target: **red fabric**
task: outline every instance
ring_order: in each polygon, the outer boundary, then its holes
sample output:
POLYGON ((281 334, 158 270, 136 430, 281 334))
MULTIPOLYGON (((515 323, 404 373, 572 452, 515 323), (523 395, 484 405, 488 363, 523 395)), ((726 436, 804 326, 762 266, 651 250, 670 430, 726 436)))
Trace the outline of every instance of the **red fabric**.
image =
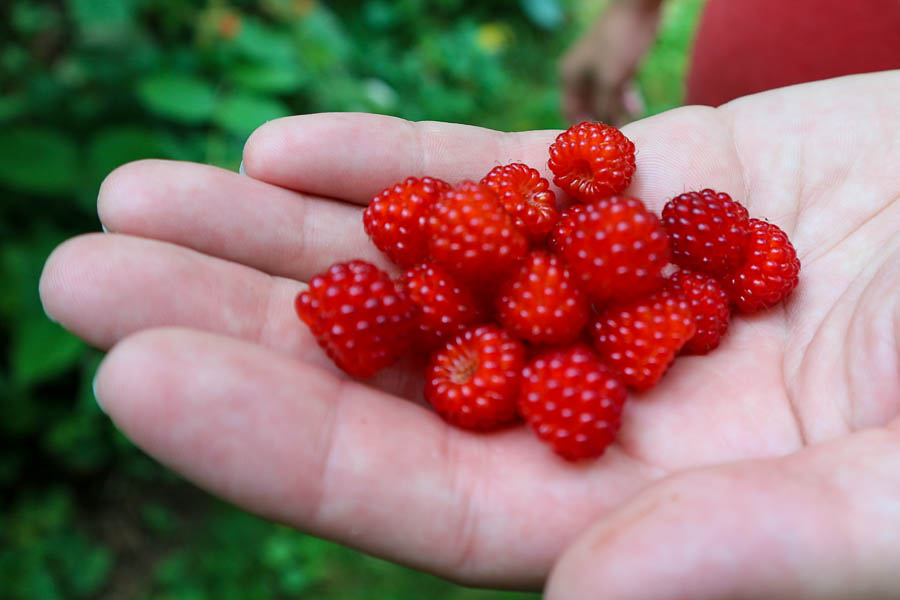
POLYGON ((717 106, 737 97, 782 86, 851 74, 900 68, 900 0, 708 0, 697 32, 687 84, 687 103, 717 106))

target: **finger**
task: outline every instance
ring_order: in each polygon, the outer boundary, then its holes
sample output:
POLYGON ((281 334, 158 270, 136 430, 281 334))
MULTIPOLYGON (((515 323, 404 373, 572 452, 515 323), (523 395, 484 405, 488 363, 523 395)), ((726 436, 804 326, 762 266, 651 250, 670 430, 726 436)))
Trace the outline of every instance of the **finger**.
POLYGON ((219 168, 184 162, 149 160, 124 165, 108 176, 101 187, 98 202, 98 209, 101 220, 108 231, 162 240, 253 267, 266 273, 305 280, 335 262, 359 257, 385 267, 385 261, 368 240, 362 226, 362 210, 351 205, 292 192, 219 168))
POLYGON ((433 176, 454 184, 465 179, 479 180, 494 166, 520 161, 545 171, 549 156, 548 149, 557 132, 537 131, 518 133, 503 133, 472 126, 433 122, 412 122, 389 116, 352 113, 334 113, 297 116, 271 121, 254 132, 244 148, 243 163, 247 175, 272 184, 309 193, 365 204, 386 187, 411 176, 433 176))
POLYGON ((644 483, 642 469, 619 456, 601 466, 574 468, 555 459, 520 426, 493 434, 472 434, 445 426, 432 412, 257 346, 196 331, 168 329, 144 332, 128 338, 112 350, 98 372, 96 387, 99 401, 120 428, 146 451, 207 489, 264 516, 388 558, 472 583, 496 585, 538 585, 546 574, 551 560, 584 523, 644 483))
POLYGON ((290 313, 293 299, 304 286, 292 280, 271 277, 245 266, 204 255, 172 244, 117 234, 91 234, 70 239, 52 253, 45 266, 40 285, 41 298, 49 315, 75 334, 98 347, 107 348, 132 332, 161 325, 180 325, 213 331, 256 342, 290 353, 299 353, 309 342, 297 322, 292 322, 290 313))
POLYGON ((830 599, 857 598, 895 598, 900 581, 896 568, 900 554, 900 516, 894 492, 900 484, 900 439, 896 432, 869 430, 850 439, 820 446, 787 458, 742 463, 680 475, 653 486, 596 524, 565 553, 553 570, 546 592, 547 600, 607 597, 625 600, 735 600, 765 598, 830 599))
MULTIPOLYGON (((553 178, 547 167, 548 149, 558 132, 548 131, 504 133, 468 126, 437 123, 414 123, 391 117, 360 114, 317 114, 282 119, 268 123, 252 135, 244 151, 244 165, 248 174, 273 184, 365 204, 385 187, 407 176, 431 175, 453 182, 466 178, 480 178, 494 166, 515 161, 523 162, 541 170, 545 177, 553 178)), ((739 201, 747 201, 749 195, 744 185, 740 160, 734 150, 728 121, 713 109, 692 106, 631 124, 622 130, 637 146, 637 173, 632 185, 626 192, 642 199, 651 209, 659 211, 667 200, 686 191, 708 187, 727 190, 739 201)))
MULTIPOLYGON (((45 265, 40 284, 41 298, 47 313, 70 331, 97 347, 106 349, 134 332, 159 326, 183 326, 221 334, 259 344, 337 374, 339 370, 318 346, 307 328, 297 317, 293 307, 294 298, 305 286, 293 280, 269 276, 245 266, 204 255, 172 244, 115 234, 93 234, 72 239, 55 250, 45 265)), ((421 403, 423 382, 419 357, 410 357, 368 381, 372 386, 421 403)))
POLYGON ((576 70, 563 70, 563 111, 567 121, 574 124, 583 121, 592 120, 596 117, 592 112, 593 99, 592 78, 589 70, 580 69, 576 70))

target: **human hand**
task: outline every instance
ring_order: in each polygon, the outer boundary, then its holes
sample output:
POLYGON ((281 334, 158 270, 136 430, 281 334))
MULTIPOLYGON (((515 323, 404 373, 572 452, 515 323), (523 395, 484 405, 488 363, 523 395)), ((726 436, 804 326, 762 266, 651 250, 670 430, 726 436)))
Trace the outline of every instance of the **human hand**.
POLYGON ((357 548, 470 584, 539 587, 564 549, 579 536, 550 579, 547 598, 659 598, 670 598, 819 597, 852 586, 881 590, 897 584, 900 470, 900 346, 900 156, 899 71, 806 85, 742 99, 719 109, 685 108, 632 124, 624 130, 637 146, 638 172, 630 191, 656 211, 675 194, 707 186, 724 191, 789 232, 803 265, 799 287, 784 305, 759 314, 735 317, 722 345, 708 357, 680 357, 656 389, 630 397, 618 441, 597 461, 573 465, 559 459, 523 426, 483 435, 454 429, 420 404, 421 380, 408 365, 389 370, 369 385, 340 376, 293 313, 292 299, 311 275, 335 261, 360 257, 385 265, 362 231, 361 206, 381 189, 409 175, 431 175, 451 181, 479 177, 496 165, 520 160, 544 170, 554 131, 503 134, 472 127, 349 114, 300 116, 268 123, 249 140, 243 158, 248 177, 201 165, 147 160, 120 168, 105 181, 99 198, 99 216, 111 233, 86 235, 64 243, 48 260, 40 285, 46 311, 70 330, 109 352, 96 377, 97 398, 120 428, 149 453, 203 487, 257 513, 357 548))
POLYGON ((588 120, 593 120, 615 125, 622 125, 634 119, 639 110, 640 100, 632 80, 637 67, 652 43, 659 25, 661 0, 613 0, 591 29, 579 39, 563 58, 560 65, 563 92, 562 103, 564 116, 572 123, 588 120))

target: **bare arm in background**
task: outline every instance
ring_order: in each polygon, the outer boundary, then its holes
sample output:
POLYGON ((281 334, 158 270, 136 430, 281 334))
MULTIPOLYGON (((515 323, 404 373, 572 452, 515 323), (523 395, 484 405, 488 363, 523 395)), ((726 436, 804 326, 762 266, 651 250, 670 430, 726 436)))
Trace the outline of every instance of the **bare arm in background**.
POLYGON ((594 25, 565 55, 561 64, 563 88, 563 108, 565 116, 569 121, 596 120, 611 124, 623 124, 633 117, 626 104, 629 83, 655 37, 660 19, 662 0, 610 0, 609 5, 594 25))

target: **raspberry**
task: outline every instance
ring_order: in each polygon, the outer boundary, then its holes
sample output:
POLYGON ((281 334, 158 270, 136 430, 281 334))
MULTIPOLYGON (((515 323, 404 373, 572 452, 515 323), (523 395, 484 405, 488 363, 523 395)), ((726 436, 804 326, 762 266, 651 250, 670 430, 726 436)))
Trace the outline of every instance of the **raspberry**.
POLYGON ((669 260, 668 240, 656 216, 648 212, 641 201, 630 197, 615 197, 564 212, 553 233, 552 244, 578 275, 582 289, 599 302, 610 300, 624 300, 641 296, 661 286, 663 281, 660 272, 669 260))
POLYGON ((554 183, 578 201, 588 203, 619 194, 627 188, 635 172, 635 145, 616 128, 598 123, 584 122, 572 127, 558 136, 549 149, 550 155, 548 166, 555 176, 554 183))
POLYGON ((682 348, 682 352, 701 355, 709 353, 719 345, 720 339, 727 331, 730 314, 728 297, 720 283, 709 275, 682 270, 672 274, 667 283, 667 289, 689 302, 696 326, 696 332, 682 348))
POLYGON ((564 211, 554 227, 552 234, 548 239, 548 247, 554 252, 561 255, 561 248, 557 242, 557 239, 564 240, 573 233, 580 219, 577 215, 585 213, 589 211, 589 205, 579 204, 574 204, 564 211))
POLYGON ((797 285, 801 266, 793 246, 785 233, 778 226, 756 219, 749 219, 750 233, 747 248, 747 258, 745 263, 722 281, 732 303, 742 312, 752 312, 772 306, 786 297, 797 285))
POLYGON ((427 218, 431 204, 438 198, 441 192, 450 188, 449 184, 441 180, 428 177, 420 179, 411 177, 384 190, 374 198, 366 209, 363 216, 365 230, 375 245, 395 263, 406 268, 424 261, 428 254, 427 218))
POLYGON ((696 328, 688 302, 665 291, 626 304, 611 307, 599 315, 593 323, 594 347, 603 361, 618 378, 628 386, 638 390, 645 390, 654 386, 666 371, 683 345, 694 335, 696 328))
POLYGON ((621 412, 626 399, 625 387, 616 380, 591 351, 582 344, 569 349, 544 353, 533 360, 523 369, 518 405, 519 411, 539 438, 549 443, 557 454, 570 461, 601 456, 619 429, 621 412))
POLYGON ((364 378, 374 375, 377 371, 394 363, 409 347, 410 334, 414 326, 415 308, 403 292, 383 271, 365 261, 356 260, 332 265, 327 271, 312 278, 308 289, 297 296, 295 306, 298 316, 309 327, 318 343, 341 369, 351 375, 364 378))
POLYGON ((492 279, 508 270, 526 254, 528 246, 527 238, 516 228, 512 217, 505 211, 494 193, 487 187, 466 181, 446 192, 433 204, 429 220, 430 250, 434 260, 442 265, 453 274, 467 281, 483 281, 492 279))
POLYGON ((575 285, 576 278, 564 261, 543 251, 533 251, 523 262, 518 269, 500 288, 497 298, 497 309, 500 323, 515 336, 531 342, 552 345, 573 342, 587 323, 590 307, 587 298, 575 285))
POLYGON ((443 419, 452 424, 469 429, 492 429, 516 421, 516 401, 521 373, 524 362, 524 345, 494 324, 470 329, 459 335, 444 347, 433 354, 426 372, 425 397, 443 419))
POLYGON ((470 326, 480 321, 483 316, 480 307, 473 294, 451 275, 436 263, 424 263, 403 273, 400 278, 400 283, 413 303, 418 307, 418 346, 423 349, 430 350, 442 345, 470 326))
POLYGON ((481 184, 485 185, 494 191, 507 212, 513 216, 516 226, 533 242, 540 242, 546 237, 559 217, 555 203, 555 195, 549 188, 549 182, 540 175, 539 171, 520 163, 515 163, 494 168, 481 180, 481 184))
POLYGON ((662 212, 662 222, 669 236, 674 262, 682 267, 716 276, 722 276, 740 266, 745 254, 749 230, 747 209, 733 200, 728 194, 715 192, 709 188, 698 192, 688 192, 675 197, 666 204, 662 212))

